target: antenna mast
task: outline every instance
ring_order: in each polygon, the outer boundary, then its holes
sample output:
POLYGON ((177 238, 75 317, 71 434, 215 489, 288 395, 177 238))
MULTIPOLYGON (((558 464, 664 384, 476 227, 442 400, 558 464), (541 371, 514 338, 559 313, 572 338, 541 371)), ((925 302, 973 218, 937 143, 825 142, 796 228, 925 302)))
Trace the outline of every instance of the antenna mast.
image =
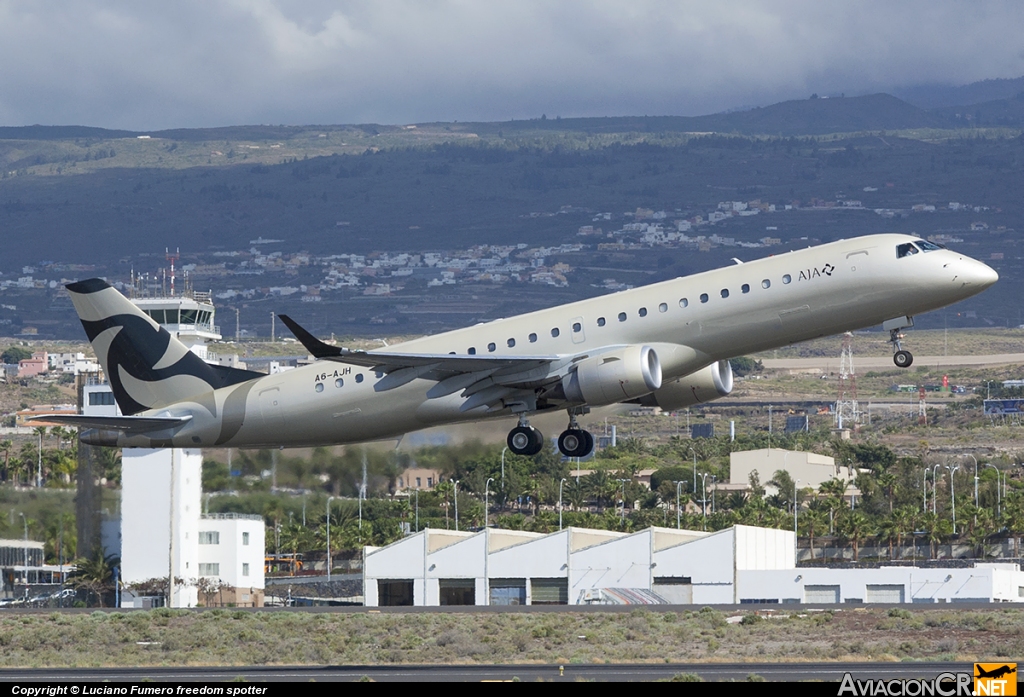
POLYGON ((855 427, 859 421, 860 415, 857 398, 855 370, 853 362, 852 345, 853 334, 846 332, 843 336, 839 375, 838 392, 834 415, 835 427, 839 429, 844 428, 844 421, 850 427, 855 427))

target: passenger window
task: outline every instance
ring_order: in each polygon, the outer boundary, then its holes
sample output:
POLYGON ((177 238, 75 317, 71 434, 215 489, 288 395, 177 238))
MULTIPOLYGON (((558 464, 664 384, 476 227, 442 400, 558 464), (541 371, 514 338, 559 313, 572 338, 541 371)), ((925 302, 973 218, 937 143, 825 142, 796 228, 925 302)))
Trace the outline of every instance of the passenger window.
POLYGON ((470 355, 474 355, 476 354, 476 350, 475 347, 470 347, 467 352, 470 355))
POLYGON ((581 323, 577 322, 572 324, 572 331, 575 333, 582 331, 582 327, 581 323))
POLYGON ((494 352, 496 349, 496 344, 492 342, 488 344, 488 352, 494 352))
POLYGON ((531 333, 529 336, 529 340, 532 344, 536 342, 538 338, 536 333, 531 333))
POLYGON ((600 328, 601 327, 605 326, 606 322, 605 318, 601 317, 597 319, 597 324, 600 328))
POLYGON ((618 315, 618 321, 622 322, 626 322, 627 316, 625 312, 620 312, 618 315))
POLYGON ((559 329, 557 328, 552 328, 551 332, 551 336, 554 337, 558 337, 560 333, 559 329))
POLYGON ((682 308, 686 308, 688 305, 688 299, 686 298, 681 298, 679 302, 679 306, 682 308))
POLYGON ((913 255, 918 253, 920 251, 911 243, 906 243, 897 246, 897 258, 902 258, 913 255))
POLYGON ((722 289, 721 292, 721 296, 723 299, 729 297, 729 290, 727 289, 722 289))
POLYGON ((647 309, 643 307, 639 309, 639 316, 642 317, 646 317, 647 313, 647 309))
POLYGON ((364 378, 363 374, 360 373, 355 376, 355 381, 358 383, 362 383, 364 378))
POLYGON ((336 378, 335 383, 336 387, 339 388, 343 387, 344 383, 344 382, 343 378, 336 378))
POLYGON ((761 284, 762 288, 766 289, 770 288, 771 283, 769 279, 764 279, 761 284))
POLYGON ((708 294, 704 293, 700 295, 700 302, 703 303, 707 303, 709 299, 709 298, 708 294))
POLYGON ((324 391, 324 385, 322 382, 318 382, 315 386, 315 391, 319 393, 324 391))
POLYGON ((749 293, 750 289, 750 288, 749 284, 743 284, 741 287, 741 292, 744 294, 749 293))
POLYGON ((507 341, 507 345, 510 349, 511 348, 515 347, 516 343, 514 338, 509 338, 507 341))
POLYGON ((668 307, 667 303, 661 303, 659 306, 659 312, 663 312, 661 313, 667 312, 668 307))
POLYGON ((783 283, 788 285, 791 281, 791 277, 789 274, 785 274, 782 278, 783 283))

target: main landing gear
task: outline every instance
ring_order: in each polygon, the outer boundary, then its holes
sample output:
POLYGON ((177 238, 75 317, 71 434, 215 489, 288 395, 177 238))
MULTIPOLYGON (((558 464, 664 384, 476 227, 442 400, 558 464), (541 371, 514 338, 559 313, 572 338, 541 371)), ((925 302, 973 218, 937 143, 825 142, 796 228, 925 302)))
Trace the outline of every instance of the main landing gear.
POLYGON ((507 438, 507 444, 510 451, 517 455, 533 456, 540 452, 544 444, 543 434, 537 429, 529 425, 525 415, 519 415, 519 425, 510 431, 507 438))
POLYGON ((578 426, 576 412, 570 409, 569 414, 570 421, 568 428, 559 435, 558 442, 559 451, 565 456, 580 458, 586 457, 593 451, 595 443, 593 435, 578 426))
MULTIPOLYGON (((594 450, 595 440, 592 434, 580 427, 577 422, 575 413, 570 412, 570 420, 569 427, 558 436, 558 448, 563 456, 581 458, 586 457, 594 450)), ((533 456, 540 452, 544 444, 544 437, 539 430, 531 426, 524 415, 520 415, 518 425, 509 432, 507 439, 507 444, 510 451, 517 455, 533 456)))

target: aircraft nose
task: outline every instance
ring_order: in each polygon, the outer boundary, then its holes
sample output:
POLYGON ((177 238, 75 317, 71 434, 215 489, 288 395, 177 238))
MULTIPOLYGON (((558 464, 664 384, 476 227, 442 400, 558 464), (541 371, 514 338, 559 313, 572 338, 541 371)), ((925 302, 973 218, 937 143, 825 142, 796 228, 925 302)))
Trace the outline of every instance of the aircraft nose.
POLYGON ((982 289, 988 288, 998 280, 999 276, 995 270, 982 262, 971 259, 969 266, 965 271, 964 278, 965 282, 982 289))
POLYGON ((966 256, 961 256, 957 261, 946 265, 953 273, 952 281, 959 287, 970 286, 974 292, 979 292, 994 284, 999 278, 998 273, 986 264, 966 256))

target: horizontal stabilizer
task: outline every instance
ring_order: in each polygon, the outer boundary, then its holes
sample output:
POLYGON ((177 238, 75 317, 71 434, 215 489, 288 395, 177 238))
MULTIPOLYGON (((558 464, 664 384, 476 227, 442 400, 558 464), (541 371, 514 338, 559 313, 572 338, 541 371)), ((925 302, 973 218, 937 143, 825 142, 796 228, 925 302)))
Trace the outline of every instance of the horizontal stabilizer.
POLYGON ((164 430, 180 426, 192 419, 191 415, 171 417, 101 416, 69 415, 47 415, 28 418, 28 421, 40 421, 50 423, 57 423, 72 427, 87 428, 114 431, 120 431, 126 433, 144 433, 164 430))

